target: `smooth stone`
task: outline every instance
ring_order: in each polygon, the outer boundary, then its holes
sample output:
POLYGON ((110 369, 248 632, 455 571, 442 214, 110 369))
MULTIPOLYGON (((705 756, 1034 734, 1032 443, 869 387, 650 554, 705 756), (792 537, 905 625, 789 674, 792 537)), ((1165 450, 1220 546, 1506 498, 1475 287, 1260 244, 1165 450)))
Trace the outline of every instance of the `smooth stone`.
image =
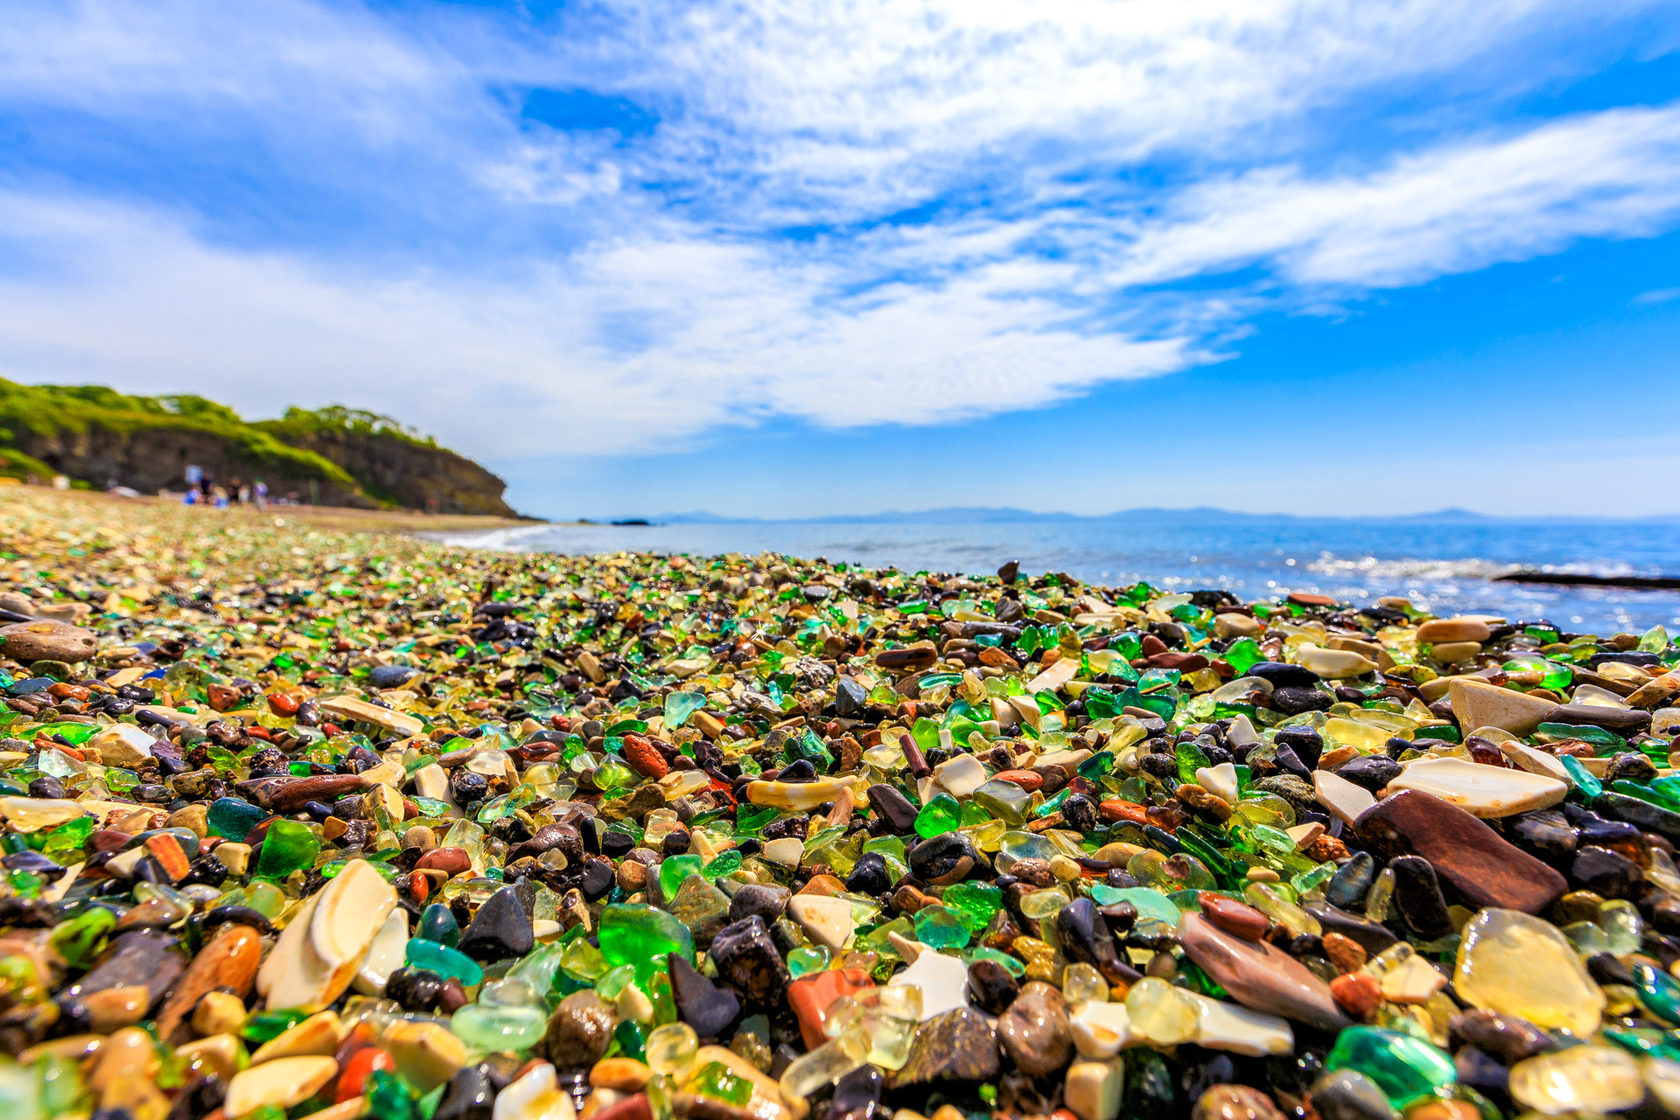
POLYGON ((755 915, 742 921, 734 922, 720 930, 713 940, 710 951, 719 979, 726 981, 753 1003, 779 1005, 791 978, 784 960, 771 938, 768 928, 760 917, 755 915))
POLYGON ((1556 705, 1555 701, 1533 696, 1473 678, 1451 678, 1448 687, 1448 694, 1453 713, 1461 729, 1467 730, 1487 726, 1497 727, 1516 735, 1527 735, 1534 731, 1556 705))
POLYGON ((915 1035, 905 1065, 891 1076, 891 1086, 897 1088, 911 1085, 949 1082, 983 1082, 996 1077, 1000 1068, 996 1031, 984 1015, 969 1008, 959 1007, 924 1020, 915 1035))
POLYGON ((974 1005, 990 1014, 1001 1015, 1014 1000, 1019 992, 1019 982, 1004 966, 993 960, 983 958, 973 961, 968 967, 968 991, 974 1005))
POLYGON ((36 661, 58 661, 74 664, 89 660, 97 651, 97 636, 90 630, 53 620, 39 619, 0 626, 0 658, 7 658, 25 664, 36 661))
POLYGON ((739 1016, 741 1006, 739 998, 731 991, 716 984, 696 970, 693 964, 680 956, 669 958, 673 994, 680 1018, 702 1038, 717 1037, 739 1016))
POLYGON ((1202 916, 1222 931, 1246 941, 1257 942, 1263 938, 1270 924, 1270 919, 1262 912, 1241 902, 1210 892, 1201 892, 1198 897, 1202 916))
POLYGON ((391 973, 404 966, 406 949, 409 938, 408 914, 400 909, 394 909, 386 917, 370 944, 358 967, 353 983, 356 991, 362 994, 376 997, 382 995, 391 973))
POLYGON ((1024 985, 1016 999, 998 1020, 996 1036, 1019 1070, 1035 1076, 1047 1074, 1066 1065, 1073 1053, 1072 1033, 1064 999, 1059 990, 1041 981, 1032 981, 1024 985))
POLYGON ((1405 765, 1400 775, 1387 783, 1390 791, 1409 789, 1429 793, 1484 819, 1495 819, 1550 807, 1564 800, 1572 786, 1566 782, 1526 771, 1481 764, 1457 757, 1419 758, 1405 765))
POLYGON ((366 682, 373 688, 382 689, 399 688, 421 671, 410 666, 392 665, 378 665, 370 669, 366 682))
POLYGON ((1485 642, 1492 637, 1492 628, 1482 619, 1463 617, 1432 619, 1419 625, 1416 636, 1419 642, 1429 644, 1460 642, 1485 642))
POLYGON ((549 1018, 543 1041, 544 1052, 549 1061, 562 1068, 590 1067, 605 1055, 612 1041, 617 1019, 614 1009, 590 989, 566 995, 549 1018))
POLYGON ((310 1098, 338 1074, 338 1063, 330 1056, 302 1056, 277 1059, 252 1066, 234 1075, 228 1083, 223 1109, 229 1118, 238 1118, 265 1106, 285 1110, 310 1098))
POLYGON ((934 886, 946 886, 964 879, 979 861, 979 855, 971 840, 960 832, 949 832, 921 841, 909 849, 906 860, 910 869, 917 877, 934 886))
POLYGON ((1402 772, 1402 765, 1384 755, 1378 754, 1355 757, 1336 768, 1336 775, 1351 783, 1374 793, 1380 791, 1402 772))
POLYGON ((1300 664, 1324 679, 1347 679, 1366 675, 1377 671, 1379 665, 1362 655, 1353 651, 1322 648, 1311 644, 1305 644, 1298 649, 1295 656, 1300 664))
POLYGON ((766 861, 791 870, 797 869, 803 857, 804 841, 797 837, 783 837, 765 843, 762 850, 762 856, 766 861))
POLYGON ((806 934, 813 942, 826 946, 835 953, 839 953, 850 939, 856 925, 851 904, 844 898, 800 893, 790 900, 787 909, 789 916, 802 927, 806 934))
POLYGON ((747 800, 752 804, 800 812, 807 812, 823 804, 837 801, 843 792, 854 789, 857 784, 856 779, 828 777, 800 783, 790 783, 758 779, 748 783, 746 789, 747 800))
POLYGON ((1386 858, 1408 854, 1420 855, 1430 862, 1441 881, 1476 907, 1499 907, 1537 913, 1562 896, 1568 885, 1561 873, 1510 844, 1475 816, 1430 794, 1415 790, 1404 790, 1383 799, 1359 817, 1354 828, 1367 846, 1386 858))
POLYGON ((1088 1059, 1100 1059, 1112 1057, 1123 1047, 1142 1041, 1142 1035, 1132 1024, 1130 1014, 1124 1003, 1091 1000, 1075 1008, 1070 1019, 1070 1024, 1074 1045, 1081 1056, 1088 1059))
POLYGON ((922 1009, 921 1020, 925 1022, 954 1010, 967 1007, 968 969, 960 959, 925 948, 907 969, 894 975, 889 981, 889 985, 911 984, 920 987, 922 994, 922 1009))
POLYGON ((1422 940, 1431 941, 1450 933, 1453 927, 1447 904, 1433 866, 1421 856, 1409 855, 1392 858, 1388 867, 1395 874, 1394 905, 1411 930, 1422 940))
POLYGON ((520 900, 517 887, 503 886, 481 904, 471 921, 463 931, 456 948, 465 955, 481 962, 489 962, 522 957, 531 951, 535 944, 532 922, 520 900))
POLYGON ((1453 1014, 1448 1025, 1452 1036, 1492 1056, 1509 1065, 1552 1049, 1555 1043, 1549 1034, 1531 1022, 1516 1016, 1504 1015, 1490 1009, 1475 1008, 1453 1014))
POLYGON ((750 883, 742 885, 730 900, 728 915, 730 922, 737 922, 756 915, 768 923, 782 916, 792 895, 788 888, 773 884, 750 883))
POLYGON ((323 892, 308 897, 276 940, 273 948, 263 962, 256 979, 256 987, 270 1009, 296 1008, 311 1013, 322 1009, 334 1001, 348 986, 357 971, 354 962, 335 968, 321 957, 312 944, 311 929, 323 892))
POLYGON ((866 794, 871 809, 889 825, 894 833, 902 835, 911 832, 918 810, 896 787, 882 783, 868 787, 866 794))
POLYGON ((1552 778, 1563 783, 1573 784, 1567 771, 1558 757, 1539 750, 1517 741, 1500 742, 1499 748, 1504 757, 1517 767, 1531 774, 1552 778))
POLYGON ((960 800, 969 797, 988 780, 984 765, 973 754, 963 753, 954 756, 934 768, 933 775, 936 782, 953 796, 960 800))
POLYGON ((87 744, 87 748, 98 752, 99 760, 103 765, 134 769, 154 758, 153 750, 156 740, 143 729, 133 724, 117 724, 95 735, 87 744))
POLYGON ((1566 1029, 1584 1037, 1596 1031, 1607 1003, 1603 990, 1591 978, 1568 940, 1549 922, 1518 911, 1492 908, 1478 912, 1462 930, 1453 984, 1460 998, 1472 1005, 1521 1019, 1545 1029, 1566 1029))
POLYGON ((866 970, 856 968, 827 969, 793 981, 788 990, 787 1000, 798 1021, 807 1050, 814 1050, 828 1039, 823 1029, 828 1010, 838 998, 874 987, 866 970))
POLYGON ((1377 1084, 1363 1074, 1350 1068, 1325 1074, 1312 1084, 1310 1099, 1321 1120, 1399 1120, 1400 1115, 1377 1084))
POLYGON ((1080 1120, 1117 1120, 1122 1103, 1124 1083, 1124 1066, 1119 1062, 1085 1060, 1076 1062, 1069 1068, 1063 1088, 1064 1105, 1080 1120))
POLYGON ((1375 861, 1369 852, 1357 852, 1335 872, 1325 889, 1326 901, 1333 906, 1346 909, 1358 906, 1366 896, 1375 877, 1375 861))
POLYGON ((555 1065, 547 1063, 539 1063, 509 1084, 497 1094, 490 1120, 575 1120, 576 1112, 570 1093, 560 1086, 555 1065))
POLYGON ((495 1088, 479 1067, 469 1066, 461 1069, 450 1079, 439 1101, 432 1120, 490 1120, 496 1093, 495 1088))
POLYGON ((1652 716, 1651 712, 1612 707, 1599 704, 1569 703, 1553 707, 1541 722, 1595 726, 1625 736, 1645 731, 1651 726, 1652 716))
POLYGON ((416 717, 349 696, 322 699, 318 703, 322 715, 336 722, 360 722, 372 724, 392 733, 407 737, 420 735, 425 729, 422 721, 416 717))
POLYGON ((1209 1087, 1198 1100, 1192 1113, 1192 1120, 1283 1120, 1284 1115, 1264 1092, 1250 1086, 1229 1084, 1222 1084, 1209 1087))
POLYGON ((1196 782, 1206 790, 1230 804, 1234 804, 1240 799, 1240 790, 1237 772, 1234 763, 1227 762, 1211 767, 1198 768, 1195 772, 1196 782))
POLYGON ((1284 1018, 1194 993, 1186 992, 1200 1009, 1195 1036, 1191 1041, 1204 1048, 1225 1051, 1252 1056, 1266 1056, 1292 1053, 1294 1046, 1294 1034, 1289 1022, 1284 1018))
POLYGON ((1186 913, 1179 924, 1179 938, 1186 954, 1239 1003, 1258 1011, 1279 1015, 1331 1030, 1347 1027, 1351 1023, 1335 1004, 1327 984, 1289 955, 1268 944, 1251 944, 1223 932, 1196 913, 1186 913))
POLYGON ((310 926, 310 939, 314 951, 329 968, 337 969, 358 963, 388 915, 397 905, 397 891, 369 862, 359 859, 350 861, 322 890, 310 926))
POLYGON ((1612 1113, 1635 1107, 1645 1098, 1645 1086, 1638 1061, 1622 1049, 1600 1044, 1588 1044, 1558 1050, 1519 1062, 1510 1072, 1509 1091, 1515 1101, 1545 1115, 1612 1113))

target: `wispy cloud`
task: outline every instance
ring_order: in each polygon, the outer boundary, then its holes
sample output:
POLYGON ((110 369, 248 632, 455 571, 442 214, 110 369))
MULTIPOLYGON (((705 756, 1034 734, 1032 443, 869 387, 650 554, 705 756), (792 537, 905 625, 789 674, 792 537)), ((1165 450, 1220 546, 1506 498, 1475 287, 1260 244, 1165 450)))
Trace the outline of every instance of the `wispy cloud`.
POLYGON ((458 9, 261 0, 234 6, 115 0, 0 7, 0 110, 41 136, 0 182, 0 373, 206 391, 260 413, 290 401, 340 400, 396 412, 479 454, 605 454, 667 447, 720 428, 789 416, 823 425, 934 424, 1054 404, 1113 381, 1158 376, 1226 356, 1257 308, 1303 307, 1557 251, 1581 239, 1647 237, 1680 223, 1680 106, 1620 107, 1536 120, 1514 108, 1537 85, 1602 64, 1589 45, 1657 4, 1423 0, 1199 0, 1189 3, 938 3, 587 5, 539 26, 458 9), (556 128, 520 115, 530 89, 586 89, 632 102, 650 123, 627 136, 607 128, 556 128), (249 208, 228 197, 229 184, 261 199, 249 208))

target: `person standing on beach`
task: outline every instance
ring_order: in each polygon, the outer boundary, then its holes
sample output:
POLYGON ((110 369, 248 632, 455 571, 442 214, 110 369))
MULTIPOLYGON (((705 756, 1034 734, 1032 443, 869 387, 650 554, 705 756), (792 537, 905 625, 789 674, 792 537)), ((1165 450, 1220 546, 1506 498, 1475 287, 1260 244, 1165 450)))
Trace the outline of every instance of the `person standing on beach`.
POLYGON ((265 511, 268 492, 268 488, 265 482, 259 478, 254 481, 252 491, 256 507, 259 512, 265 511))
POLYGON ((199 491, 203 478, 203 472, 201 467, 195 464, 188 464, 184 469, 183 475, 188 491, 199 491))

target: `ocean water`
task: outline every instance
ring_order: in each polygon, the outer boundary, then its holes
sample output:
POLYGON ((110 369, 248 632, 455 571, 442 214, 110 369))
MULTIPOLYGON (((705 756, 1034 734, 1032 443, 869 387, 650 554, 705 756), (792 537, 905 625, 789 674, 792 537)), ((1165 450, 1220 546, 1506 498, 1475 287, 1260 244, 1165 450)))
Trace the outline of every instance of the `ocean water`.
POLYGON ((1062 571, 1099 584, 1124 585, 1143 579, 1162 589, 1225 588, 1244 598, 1268 597, 1291 591, 1317 592, 1363 604, 1384 595, 1403 595, 1434 613, 1481 611, 1519 620, 1547 619, 1567 630, 1600 633, 1680 626, 1680 593, 1496 583, 1491 577, 1520 568, 1611 575, 1680 575, 1680 519, 1620 520, 1519 520, 1453 516, 1371 519, 1274 518, 1209 511, 1144 511, 1101 518, 904 515, 882 520, 689 522, 634 526, 552 524, 480 533, 439 535, 456 544, 506 550, 586 554, 638 551, 700 555, 771 552, 882 567, 972 574, 991 573, 1007 560, 1018 560, 1024 573, 1062 571))

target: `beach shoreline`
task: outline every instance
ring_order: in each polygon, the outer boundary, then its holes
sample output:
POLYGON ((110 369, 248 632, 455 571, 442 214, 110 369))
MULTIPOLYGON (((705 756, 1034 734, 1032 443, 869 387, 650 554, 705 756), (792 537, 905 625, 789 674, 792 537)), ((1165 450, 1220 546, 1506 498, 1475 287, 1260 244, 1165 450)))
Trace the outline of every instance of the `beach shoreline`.
POLYGON ((21 1120, 99 1108, 155 1120, 172 1114, 464 1120, 490 1107, 513 1120, 651 1120, 656 1098, 675 1120, 804 1120, 816 1105, 845 1118, 1115 1120, 1123 1099, 1133 1115, 1301 1117, 1380 1098, 1393 1115, 1439 1100, 1474 1112, 1490 1061, 1521 1107, 1555 1113, 1560 1099, 1619 1108, 1669 1086, 1630 1028, 1668 1028, 1670 967, 1680 967, 1679 651, 1663 629, 1592 636, 1532 621, 1428 615, 1404 600, 1103 586, 1006 564, 993 576, 943 575, 773 556, 561 555, 447 547, 412 531, 428 518, 335 511, 227 511, 16 487, 0 489, 0 947, 0 1097, 27 1102, 21 1120))

